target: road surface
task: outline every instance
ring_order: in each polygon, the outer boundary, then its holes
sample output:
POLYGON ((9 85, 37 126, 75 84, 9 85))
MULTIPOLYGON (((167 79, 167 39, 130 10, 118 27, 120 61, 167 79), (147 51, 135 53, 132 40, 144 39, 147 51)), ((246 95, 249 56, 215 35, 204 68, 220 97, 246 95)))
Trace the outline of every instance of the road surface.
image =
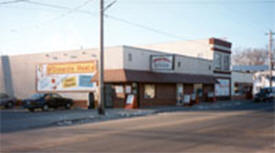
POLYGON ((40 152, 189 152, 211 152, 224 153, 241 152, 258 153, 263 152, 270 153, 275 152, 275 142, 274 105, 271 103, 267 104, 259 104, 253 109, 220 110, 198 111, 190 111, 163 113, 155 115, 117 120, 88 124, 64 127, 54 127, 9 133, 5 133, 1 134, 1 152, 31 152, 35 153, 40 152))

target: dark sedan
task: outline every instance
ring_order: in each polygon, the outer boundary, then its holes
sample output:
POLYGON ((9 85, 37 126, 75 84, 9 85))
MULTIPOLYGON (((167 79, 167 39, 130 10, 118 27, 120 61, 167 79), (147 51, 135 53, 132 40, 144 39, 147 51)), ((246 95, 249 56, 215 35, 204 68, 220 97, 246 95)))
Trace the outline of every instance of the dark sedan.
POLYGON ((71 108, 73 104, 73 100, 68 98, 65 98, 59 95, 60 94, 53 93, 49 93, 39 94, 40 93, 32 95, 32 97, 23 101, 23 107, 27 109, 29 109, 29 111, 33 112, 35 109, 40 108, 44 111, 48 111, 50 107, 51 108, 55 108, 55 109, 59 107, 66 107, 64 108, 69 109, 71 108))
POLYGON ((16 98, 10 96, 4 93, 0 93, 0 106, 2 106, 6 108, 11 108, 15 105, 17 100, 16 99, 16 98))
POLYGON ((262 88, 259 93, 257 93, 254 97, 254 101, 257 102, 272 102, 275 98, 275 89, 274 87, 272 88, 262 88))

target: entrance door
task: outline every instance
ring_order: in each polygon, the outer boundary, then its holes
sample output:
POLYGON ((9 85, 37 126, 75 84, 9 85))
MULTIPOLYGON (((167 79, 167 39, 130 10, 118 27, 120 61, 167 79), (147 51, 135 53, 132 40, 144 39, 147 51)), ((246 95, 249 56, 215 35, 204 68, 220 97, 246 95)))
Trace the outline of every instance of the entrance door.
POLYGON ((113 103, 112 94, 113 96, 113 90, 111 85, 109 84, 105 84, 105 107, 108 108, 112 108, 114 106, 113 103))
POLYGON ((176 96, 177 100, 177 105, 180 105, 182 103, 183 95, 184 91, 183 93, 183 84, 179 83, 177 85, 177 98, 176 96))

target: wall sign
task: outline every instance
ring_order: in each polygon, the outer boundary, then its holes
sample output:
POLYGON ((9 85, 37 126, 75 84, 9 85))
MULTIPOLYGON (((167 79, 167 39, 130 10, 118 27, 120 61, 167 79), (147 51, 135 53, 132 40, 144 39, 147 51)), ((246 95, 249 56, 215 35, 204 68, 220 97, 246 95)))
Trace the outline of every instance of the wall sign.
POLYGON ((151 58, 151 70, 154 71, 170 71, 174 69, 174 56, 172 55, 152 55, 151 58))
POLYGON ((220 83, 216 83, 215 86, 215 95, 218 96, 230 96, 230 83, 229 79, 218 79, 216 80, 220 83))
POLYGON ((122 85, 118 85, 116 86, 115 87, 115 92, 118 94, 124 93, 124 89, 122 85))
POLYGON ((129 85, 128 84, 125 88, 125 92, 126 94, 130 94, 132 91, 132 87, 129 85))
POLYGON ((133 104, 134 102, 134 95, 133 94, 129 94, 127 97, 126 102, 126 104, 133 104))
POLYGON ((69 63, 47 64, 41 64, 36 66, 36 81, 37 91, 42 92, 63 91, 95 91, 96 89, 96 83, 92 82, 91 81, 91 80, 94 76, 96 72, 96 62, 94 61, 90 61, 88 62, 69 63))

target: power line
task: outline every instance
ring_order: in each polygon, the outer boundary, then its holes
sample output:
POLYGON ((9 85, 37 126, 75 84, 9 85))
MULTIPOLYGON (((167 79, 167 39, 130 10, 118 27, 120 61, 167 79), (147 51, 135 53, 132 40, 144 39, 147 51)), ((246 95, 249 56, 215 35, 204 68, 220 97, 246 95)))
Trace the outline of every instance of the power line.
MULTIPOLYGON (((58 9, 67 10, 69 11, 75 8, 72 8, 64 6, 52 4, 39 2, 28 0, 29 1, 24 1, 24 2, 34 5, 35 5, 51 8, 58 9)), ((91 12, 86 10, 81 10, 79 9, 76 11, 75 12, 87 14, 95 14, 91 12)))
POLYGON ((28 0, 29 1, 25 1, 25 3, 29 3, 30 4, 42 6, 51 8, 60 9, 66 10, 70 10, 73 8, 70 8, 63 6, 52 4, 45 3, 39 2, 28 0))
MULTIPOLYGON (((105 14, 105 17, 107 17, 120 22, 126 23, 130 25, 134 26, 150 31, 161 34, 166 36, 171 37, 178 39, 182 39, 187 40, 182 37, 166 32, 146 26, 140 24, 134 23, 130 21, 120 18, 113 16, 112 16, 105 14)), ((36 5, 58 9, 68 10, 69 12, 73 10, 76 12, 83 13, 91 15, 92 13, 94 16, 94 13, 89 11, 84 10, 74 9, 63 6, 51 4, 38 2, 31 1, 29 0, 24 2, 36 5)), ((63 16, 62 14, 61 16, 63 16)))
POLYGON ((183 39, 182 37, 166 32, 161 31, 147 26, 135 23, 132 22, 125 19, 120 18, 113 16, 105 14, 105 17, 121 22, 125 23, 129 25, 135 26, 143 29, 157 33, 171 37, 178 39, 183 39))
POLYGON ((67 11, 69 12, 64 13, 59 16, 56 17, 49 21, 57 20, 56 19, 62 18, 77 11, 81 8, 87 5, 91 2, 95 0, 85 0, 87 1, 83 2, 84 3, 76 7, 69 10, 67 11))
POLYGON ((131 2, 127 4, 133 4, 133 5, 146 3, 146 5, 178 5, 182 4, 187 5, 185 4, 195 5, 199 5, 212 4, 216 5, 224 4, 228 5, 228 4, 232 5, 232 4, 236 5, 245 4, 260 4, 275 3, 275 1, 274 0, 270 0, 250 1, 238 1, 240 0, 234 1, 228 1, 230 0, 224 1, 214 1, 216 0, 209 1, 211 0, 205 1, 194 1, 196 0, 185 1, 179 0, 181 1, 171 0, 150 0, 152 1, 148 0, 141 1, 143 0, 140 0, 136 1, 128 1, 131 2))
POLYGON ((0 5, 3 5, 15 3, 24 2, 28 0, 14 0, 12 1, 8 1, 0 2, 0 5))
MULTIPOLYGON (((115 20, 119 22, 134 26, 141 28, 145 30, 157 33, 168 37, 177 39, 182 40, 189 40, 180 36, 166 32, 156 29, 151 27, 136 23, 129 21, 128 20, 113 16, 105 14, 104 16, 111 19, 115 20)), ((77 9, 71 8, 64 6, 52 4, 37 2, 29 0, 25 0, 23 1, 30 4, 37 5, 51 8, 67 10, 70 12, 73 10, 75 12, 82 13, 95 16, 95 14, 96 13, 85 10, 80 10, 78 7, 77 9)), ((193 42, 201 45, 205 45, 205 44, 197 42, 193 42)), ((65 15, 60 15, 63 16, 65 15)))
MULTIPOLYGON (((60 6, 59 5, 54 8, 57 8, 58 7, 63 9, 64 11, 66 8, 66 12, 59 15, 48 20, 44 21, 41 22, 35 25, 31 26, 28 27, 30 28, 24 28, 27 29, 31 29, 31 27, 40 28, 38 27, 46 26, 48 24, 52 23, 57 20, 66 16, 75 12, 76 12, 80 11, 78 10, 85 6, 89 4, 91 2, 96 1, 94 0, 87 0, 85 1, 80 5, 74 8, 71 8, 60 6)), ((45 3, 41 4, 42 5, 47 7, 51 7, 50 5, 52 4, 46 5, 43 4, 45 3)), ((86 13, 84 14, 92 15, 92 12, 88 13, 90 14, 86 13)), ((82 11, 81 13, 83 13, 82 11)))

